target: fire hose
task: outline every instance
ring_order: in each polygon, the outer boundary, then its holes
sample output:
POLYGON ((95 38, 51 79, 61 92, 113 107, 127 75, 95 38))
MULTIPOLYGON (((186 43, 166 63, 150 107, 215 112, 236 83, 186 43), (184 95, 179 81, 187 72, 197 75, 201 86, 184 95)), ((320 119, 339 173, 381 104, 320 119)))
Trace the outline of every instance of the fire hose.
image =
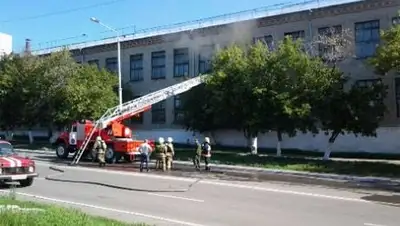
POLYGON ((65 172, 66 171, 57 167, 51 166, 49 168, 50 170, 58 172, 57 174, 49 175, 44 178, 47 180, 60 182, 73 183, 86 184, 95 185, 112 188, 122 190, 132 191, 143 192, 152 193, 173 192, 186 192, 190 191, 193 186, 198 183, 201 179, 197 179, 197 180, 191 183, 185 188, 180 189, 176 188, 166 189, 148 189, 129 187, 120 186, 107 183, 98 182, 87 180, 80 180, 64 179, 58 178, 64 175, 65 172))

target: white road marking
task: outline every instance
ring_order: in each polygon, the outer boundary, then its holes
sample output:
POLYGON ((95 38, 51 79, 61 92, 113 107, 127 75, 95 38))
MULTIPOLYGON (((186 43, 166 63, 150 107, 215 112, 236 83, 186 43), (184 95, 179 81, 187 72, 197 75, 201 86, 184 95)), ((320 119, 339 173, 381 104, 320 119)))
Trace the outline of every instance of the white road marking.
POLYGON ((378 224, 368 223, 364 223, 364 226, 387 226, 385 225, 378 224))
MULTIPOLYGON (((204 184, 236 188, 254 190, 267 192, 287 194, 312 197, 329 199, 333 200, 337 200, 354 202, 375 204, 380 203, 385 204, 389 204, 397 206, 400 206, 400 204, 384 202, 380 202, 365 200, 358 198, 350 198, 346 197, 334 196, 312 193, 301 192, 288 190, 278 189, 246 185, 236 184, 224 182, 220 182, 203 179, 198 182, 200 184, 204 184)), ((73 167, 67 166, 56 166, 67 170, 86 171, 106 173, 120 175, 136 176, 143 177, 161 179, 172 180, 179 181, 194 182, 199 178, 185 178, 170 176, 153 175, 144 173, 128 172, 114 170, 110 170, 87 168, 77 166, 73 167)), ((37 165, 55 166, 57 165, 41 162, 36 162, 37 165)))
MULTIPOLYGON (((71 205, 84 207, 96 209, 125 214, 134 215, 138 216, 167 222, 177 224, 188 226, 206 226, 200 224, 184 221, 168 218, 151 215, 137 212, 122 210, 111 208, 95 205, 70 201, 52 198, 43 196, 26 193, 19 192, 15 192, 16 194, 28 197, 45 200, 55 202, 67 204, 71 205)), ((1 191, 0 189, 0 192, 7 193, 10 191, 1 191)))
POLYGON ((178 196, 166 195, 154 193, 146 193, 149 195, 161 197, 170 198, 185 200, 190 201, 196 202, 200 202, 202 203, 206 201, 203 200, 195 199, 183 197, 178 196))

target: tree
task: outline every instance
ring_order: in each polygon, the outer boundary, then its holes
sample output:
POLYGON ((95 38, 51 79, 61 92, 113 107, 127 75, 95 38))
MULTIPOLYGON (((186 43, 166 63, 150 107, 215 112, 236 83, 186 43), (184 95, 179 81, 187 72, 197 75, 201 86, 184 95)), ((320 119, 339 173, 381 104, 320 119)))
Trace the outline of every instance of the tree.
MULTIPOLYGON (((304 133, 309 130, 315 133, 316 130, 310 117, 312 107, 317 99, 322 95, 325 89, 330 82, 330 74, 328 69, 319 58, 310 57, 304 50, 304 43, 300 40, 294 42, 287 36, 282 42, 278 43, 276 50, 266 54, 264 66, 260 68, 259 72, 254 73, 253 79, 264 72, 264 77, 261 77, 252 84, 255 89, 264 89, 261 99, 265 109, 261 111, 263 114, 263 121, 262 125, 269 130, 276 131, 278 140, 277 147, 277 155, 281 156, 281 145, 284 133, 291 137, 296 135, 299 130, 304 133)), ((257 60, 251 59, 252 63, 257 60)))
POLYGON ((90 65, 81 65, 77 73, 68 80, 66 94, 67 94, 66 98, 68 106, 69 106, 65 113, 66 117, 61 118, 65 122, 80 119, 98 119, 103 115, 108 108, 115 106, 118 102, 118 98, 114 90, 114 88, 118 81, 116 77, 105 69, 99 70, 95 67, 90 65))
MULTIPOLYGON (((75 62, 68 51, 64 50, 45 57, 39 57, 30 55, 20 56, 17 55, 0 60, 0 71, 2 79, 0 85, 3 91, 1 95, 1 106, 3 110, 1 112, 1 122, 6 128, 13 129, 18 126, 27 126, 29 130, 34 126, 40 124, 49 128, 64 126, 74 120, 85 118, 97 118, 101 116, 108 107, 115 106, 117 98, 113 88, 117 83, 117 78, 110 73, 104 70, 99 71, 97 68, 89 65, 80 65, 75 62), (10 112, 8 109, 14 109, 10 112)), ((30 132, 30 142, 34 142, 30 132)))
POLYGON ((25 116, 24 111, 25 103, 25 99, 29 96, 27 88, 23 88, 26 86, 26 79, 28 75, 32 73, 30 68, 25 64, 23 57, 14 54, 10 54, 10 55, 3 57, 0 62, 0 87, 1 92, 0 101, 0 117, 2 129, 6 130, 7 136, 6 134, 7 139, 12 138, 14 128, 21 126, 25 116))
POLYGON ((330 159, 331 147, 339 135, 347 133, 352 133, 357 137, 358 135, 365 136, 376 136, 376 130, 384 116, 384 112, 387 110, 383 100, 386 96, 386 86, 380 83, 378 83, 368 87, 361 87, 354 84, 347 90, 341 88, 347 80, 342 78, 337 84, 332 86, 321 101, 316 104, 314 109, 321 124, 321 128, 329 138, 328 146, 324 154, 324 160, 330 159))
POLYGON ((318 90, 322 90, 321 79, 316 79, 315 73, 321 71, 321 66, 325 66, 320 61, 310 58, 302 51, 301 44, 293 42, 288 39, 280 44, 276 51, 271 52, 265 44, 257 43, 249 47, 233 45, 217 53, 213 60, 213 74, 202 89, 209 95, 192 92, 193 96, 186 103, 187 108, 186 121, 190 128, 205 130, 204 126, 206 123, 208 130, 222 127, 231 128, 242 131, 248 140, 254 154, 257 150, 257 138, 259 134, 268 131, 276 131, 278 140, 277 149, 277 154, 281 155, 280 144, 284 133, 292 136, 296 135, 296 130, 300 129, 304 132, 306 127, 304 118, 310 113, 311 106, 309 102, 311 94, 318 95, 318 90))
POLYGON ((225 127, 223 124, 224 119, 221 114, 217 114, 217 111, 213 109, 215 103, 214 94, 213 90, 204 84, 198 86, 193 88, 189 91, 185 93, 181 94, 182 109, 184 114, 183 124, 187 130, 194 131, 201 133, 206 133, 213 134, 213 132, 217 130, 225 127))
POLYGON ((311 44, 311 50, 318 50, 318 52, 314 51, 308 51, 314 56, 319 56, 329 67, 325 72, 329 77, 326 83, 322 90, 324 94, 314 100, 313 108, 309 120, 314 122, 313 129, 322 131, 329 136, 328 145, 324 153, 324 160, 330 159, 331 147, 339 135, 350 134, 365 136, 376 136, 376 131, 386 109, 383 100, 386 95, 386 86, 381 83, 376 83, 369 87, 361 87, 356 84, 351 84, 351 77, 345 77, 339 69, 339 64, 343 61, 348 60, 352 60, 351 51, 353 47, 352 33, 348 30, 336 28, 328 28, 325 32, 319 35, 311 44))
POLYGON ((381 36, 382 44, 377 47, 375 56, 374 56, 368 61, 375 69, 376 74, 385 75, 390 72, 399 73, 400 71, 400 25, 397 24, 385 31, 382 31, 381 36))
MULTIPOLYGON (((252 52, 256 50, 255 48, 246 49, 245 46, 233 45, 218 52, 213 59, 213 74, 207 82, 209 89, 213 90, 212 109, 218 114, 221 121, 218 125, 230 125, 230 129, 235 129, 243 132, 245 136, 249 141, 249 145, 253 153, 257 153, 257 138, 259 133, 263 131, 262 122, 260 119, 260 109, 261 105, 259 101, 255 101, 257 97, 253 85, 253 64, 261 63, 262 59, 254 63, 249 60, 256 60, 249 57, 252 52)), ((262 44, 258 48, 265 48, 262 44)))

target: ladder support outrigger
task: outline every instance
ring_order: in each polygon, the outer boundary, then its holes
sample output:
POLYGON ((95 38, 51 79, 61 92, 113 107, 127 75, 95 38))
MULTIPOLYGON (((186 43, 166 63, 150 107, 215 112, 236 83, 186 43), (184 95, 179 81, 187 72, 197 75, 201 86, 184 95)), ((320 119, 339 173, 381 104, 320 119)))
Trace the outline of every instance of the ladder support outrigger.
POLYGON ((174 96, 185 92, 198 85, 202 84, 209 75, 205 74, 206 75, 201 75, 173 85, 151 93, 124 103, 121 105, 116 106, 109 109, 105 112, 101 118, 94 123, 94 126, 84 140, 78 151, 75 155, 70 165, 74 165, 78 164, 93 135, 97 129, 104 129, 112 122, 120 119, 127 115, 138 114, 145 108, 149 106, 174 96))

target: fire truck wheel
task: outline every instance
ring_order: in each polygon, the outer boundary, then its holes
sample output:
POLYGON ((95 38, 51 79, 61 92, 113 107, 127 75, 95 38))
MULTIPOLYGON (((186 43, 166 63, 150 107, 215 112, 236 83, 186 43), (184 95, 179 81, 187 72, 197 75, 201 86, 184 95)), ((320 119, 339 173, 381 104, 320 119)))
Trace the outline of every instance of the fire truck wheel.
POLYGON ((108 147, 105 153, 105 159, 107 163, 112 164, 116 162, 116 154, 113 148, 112 147, 108 147))
POLYGON ((60 143, 58 144, 57 145, 56 150, 56 154, 58 158, 65 159, 68 157, 69 153, 67 149, 65 144, 64 143, 60 143))

